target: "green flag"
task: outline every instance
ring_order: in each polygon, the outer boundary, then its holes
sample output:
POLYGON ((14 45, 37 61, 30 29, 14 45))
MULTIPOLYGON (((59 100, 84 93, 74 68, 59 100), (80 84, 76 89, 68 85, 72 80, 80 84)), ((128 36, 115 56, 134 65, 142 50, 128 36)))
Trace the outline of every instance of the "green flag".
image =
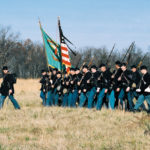
POLYGON ((61 67, 62 67, 61 60, 61 56, 60 45, 58 44, 50 38, 47 34, 42 28, 43 27, 40 27, 41 29, 42 34, 43 38, 43 40, 45 48, 47 59, 48 66, 53 67, 51 68, 56 68, 61 71, 62 70, 61 67))

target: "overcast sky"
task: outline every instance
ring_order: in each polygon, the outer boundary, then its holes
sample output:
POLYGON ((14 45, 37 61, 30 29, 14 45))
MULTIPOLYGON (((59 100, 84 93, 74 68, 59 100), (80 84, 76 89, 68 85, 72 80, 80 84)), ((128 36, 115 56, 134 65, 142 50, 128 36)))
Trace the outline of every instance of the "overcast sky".
POLYGON ((11 26, 13 32, 19 32, 21 39, 25 39, 29 38, 36 42, 42 42, 41 34, 38 23, 38 18, 39 16, 43 27, 50 37, 58 42, 57 16, 61 16, 61 23, 64 34, 79 48, 89 46, 96 47, 107 46, 110 50, 114 43, 116 43, 118 49, 127 48, 133 40, 135 41, 137 46, 143 48, 146 52, 150 44, 150 0, 0 0, 0 25, 5 26, 11 26))

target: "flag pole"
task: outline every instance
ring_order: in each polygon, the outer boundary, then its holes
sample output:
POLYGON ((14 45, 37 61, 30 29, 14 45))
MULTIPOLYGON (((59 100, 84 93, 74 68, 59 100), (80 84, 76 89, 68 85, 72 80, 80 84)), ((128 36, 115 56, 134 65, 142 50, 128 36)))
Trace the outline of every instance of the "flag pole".
POLYGON ((50 71, 49 68, 48 58, 47 57, 45 44, 43 35, 41 21, 40 23, 40 18, 39 20, 39 24, 40 28, 43 41, 44 45, 45 53, 47 63, 48 71, 50 71))
MULTIPOLYGON (((60 30, 60 16, 58 16, 58 24, 59 34, 60 46, 60 52, 61 50, 61 43, 60 30)), ((62 55, 60 53, 60 57, 61 61, 60 59, 61 65, 61 71, 63 74, 63 68, 62 59, 62 55)))

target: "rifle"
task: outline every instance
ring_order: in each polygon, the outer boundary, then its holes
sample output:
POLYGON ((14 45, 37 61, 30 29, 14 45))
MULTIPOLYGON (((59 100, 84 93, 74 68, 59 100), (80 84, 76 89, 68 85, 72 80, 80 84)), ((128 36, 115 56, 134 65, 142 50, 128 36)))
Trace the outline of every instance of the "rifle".
POLYGON ((106 65, 107 67, 112 54, 115 47, 115 43, 108 57, 106 63, 106 65))
MULTIPOLYGON (((90 67, 93 61, 94 57, 93 56, 88 65, 88 67, 90 67)), ((85 76, 85 74, 84 74, 79 82, 80 85, 82 81, 85 76)), ((82 69, 86 62, 84 62, 80 68, 80 73, 82 69)))
POLYGON ((83 67, 86 63, 87 62, 83 62, 83 63, 80 68, 80 73, 83 67))
POLYGON ((126 64, 128 65, 131 58, 133 48, 134 44, 134 42, 131 47, 131 49, 127 58, 126 64))
POLYGON ((133 47, 135 42, 132 42, 127 51, 121 62, 124 62, 125 58, 126 58, 128 53, 132 50, 133 47))
MULTIPOLYGON (((90 67, 93 61, 94 57, 93 56, 88 65, 88 67, 90 67)), ((83 62, 83 63, 80 68, 80 73, 83 67, 86 63, 87 62, 83 62)))
POLYGON ((89 68, 92 64, 94 59, 94 58, 95 57, 92 57, 88 65, 89 68))
MULTIPOLYGON (((123 63, 128 53, 131 52, 131 51, 133 48, 135 42, 132 42, 127 51, 121 62, 122 63, 123 63)), ((113 75, 114 77, 118 72, 118 70, 116 70, 113 75)), ((130 57, 129 55, 128 57, 130 57)))
POLYGON ((141 66, 148 53, 146 53, 138 64, 136 68, 139 69, 141 66))

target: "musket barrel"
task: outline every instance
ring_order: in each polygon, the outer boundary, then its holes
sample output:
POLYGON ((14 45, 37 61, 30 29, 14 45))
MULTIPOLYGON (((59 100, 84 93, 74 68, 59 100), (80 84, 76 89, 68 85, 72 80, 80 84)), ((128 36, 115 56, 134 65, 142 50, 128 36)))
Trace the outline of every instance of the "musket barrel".
POLYGON ((132 51, 132 48, 135 42, 132 42, 127 51, 124 57, 121 62, 125 62, 124 61, 127 55, 130 51, 131 49, 132 51))
POLYGON ((112 54, 115 47, 115 45, 114 43, 112 50, 111 50, 107 60, 106 63, 107 66, 108 64, 112 54))

